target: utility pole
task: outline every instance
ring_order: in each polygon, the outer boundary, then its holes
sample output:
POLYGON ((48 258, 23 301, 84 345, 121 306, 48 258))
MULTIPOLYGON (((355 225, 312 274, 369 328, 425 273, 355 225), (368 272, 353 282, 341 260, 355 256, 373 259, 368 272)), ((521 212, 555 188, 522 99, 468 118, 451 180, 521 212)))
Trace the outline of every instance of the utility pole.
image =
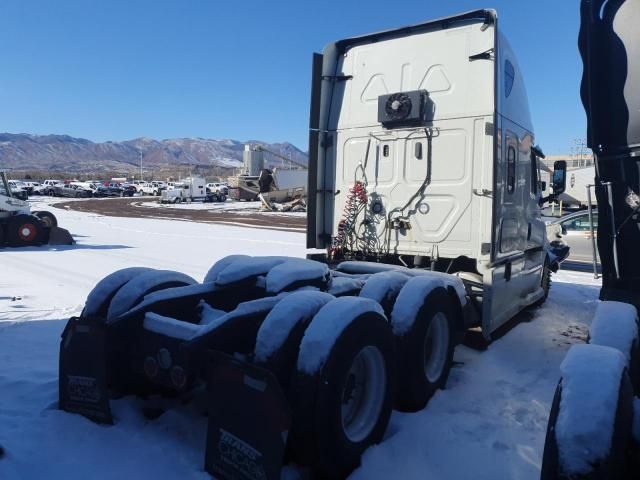
POLYGON ((142 162, 143 156, 141 148, 139 151, 140 163, 140 181, 143 181, 143 169, 142 162))
POLYGON ((586 153, 587 146, 585 138, 578 138, 573 140, 573 146, 571 149, 574 159, 572 162, 574 168, 578 168, 585 167, 587 162, 585 157, 587 152, 586 153))

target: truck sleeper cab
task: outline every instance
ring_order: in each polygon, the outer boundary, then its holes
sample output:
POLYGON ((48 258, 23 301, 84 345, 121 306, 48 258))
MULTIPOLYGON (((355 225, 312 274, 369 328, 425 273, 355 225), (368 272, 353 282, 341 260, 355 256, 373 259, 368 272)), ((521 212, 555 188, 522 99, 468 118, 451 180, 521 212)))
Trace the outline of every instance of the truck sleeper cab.
POLYGON ((499 32, 496 12, 483 10, 395 30, 347 39, 328 45, 322 55, 315 54, 310 129, 310 174, 309 183, 308 248, 327 248, 333 260, 361 259, 426 268, 457 275, 481 290, 478 299, 483 334, 487 336, 524 308, 545 297, 545 268, 553 268, 546 250, 545 226, 541 219, 538 162, 541 151, 536 148, 525 86, 516 57, 505 37, 499 32))

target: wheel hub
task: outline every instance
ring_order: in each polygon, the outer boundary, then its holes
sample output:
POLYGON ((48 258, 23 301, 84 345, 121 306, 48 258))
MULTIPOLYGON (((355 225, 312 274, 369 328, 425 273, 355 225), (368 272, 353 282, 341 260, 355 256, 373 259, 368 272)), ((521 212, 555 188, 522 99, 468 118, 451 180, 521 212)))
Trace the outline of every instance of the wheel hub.
POLYGON ((36 233, 36 227, 32 224, 22 224, 18 229, 18 234, 22 241, 31 241, 35 239, 36 233))
POLYGON ((366 346, 356 355, 350 367, 342 392, 342 402, 341 411, 343 431, 349 440, 353 442, 360 442, 369 435, 377 423, 381 412, 386 392, 387 374, 383 357, 379 349, 373 346, 366 346))
POLYGON ((425 375, 430 383, 436 383, 441 377, 447 361, 449 346, 449 326, 447 316, 442 312, 437 312, 432 319, 430 323, 425 336, 424 355, 424 365, 425 375))

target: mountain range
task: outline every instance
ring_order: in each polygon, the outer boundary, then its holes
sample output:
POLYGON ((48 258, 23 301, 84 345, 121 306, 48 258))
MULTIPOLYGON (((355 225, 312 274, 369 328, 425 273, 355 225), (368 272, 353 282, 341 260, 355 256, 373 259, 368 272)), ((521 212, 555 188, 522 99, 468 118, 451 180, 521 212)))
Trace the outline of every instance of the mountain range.
MULTIPOLYGON (((269 143, 258 141, 217 140, 200 138, 182 138, 158 140, 143 137, 125 141, 115 142, 109 141, 100 143, 64 135, 41 135, 0 133, 0 169, 13 170, 41 170, 82 173, 97 173, 106 171, 132 172, 140 170, 141 156, 144 170, 194 166, 230 170, 242 166, 244 145, 248 143, 261 145, 298 163, 307 164, 307 154, 290 143, 269 143)), ((282 160, 266 152, 265 159, 268 166, 276 166, 284 164, 282 160)))

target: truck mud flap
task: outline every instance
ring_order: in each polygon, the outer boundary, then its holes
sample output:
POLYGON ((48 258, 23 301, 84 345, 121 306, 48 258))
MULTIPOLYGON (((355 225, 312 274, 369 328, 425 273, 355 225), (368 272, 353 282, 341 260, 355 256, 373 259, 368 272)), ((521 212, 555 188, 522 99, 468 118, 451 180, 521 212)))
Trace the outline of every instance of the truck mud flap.
POLYGON ((59 408, 68 412, 80 414, 93 421, 99 423, 114 424, 110 408, 106 366, 105 345, 106 328, 103 322, 90 319, 72 317, 67 324, 63 332, 60 346, 59 367, 59 408))
POLYGON ((45 242, 50 245, 74 245, 75 242, 69 231, 63 228, 57 227, 51 227, 48 231, 48 237, 45 242))
POLYGON ((291 414, 290 407, 275 377, 271 372, 218 352, 210 352, 207 359, 207 369, 209 417, 205 463, 205 471, 219 478, 239 480, 279 480, 284 459, 286 442, 291 422, 291 414))

